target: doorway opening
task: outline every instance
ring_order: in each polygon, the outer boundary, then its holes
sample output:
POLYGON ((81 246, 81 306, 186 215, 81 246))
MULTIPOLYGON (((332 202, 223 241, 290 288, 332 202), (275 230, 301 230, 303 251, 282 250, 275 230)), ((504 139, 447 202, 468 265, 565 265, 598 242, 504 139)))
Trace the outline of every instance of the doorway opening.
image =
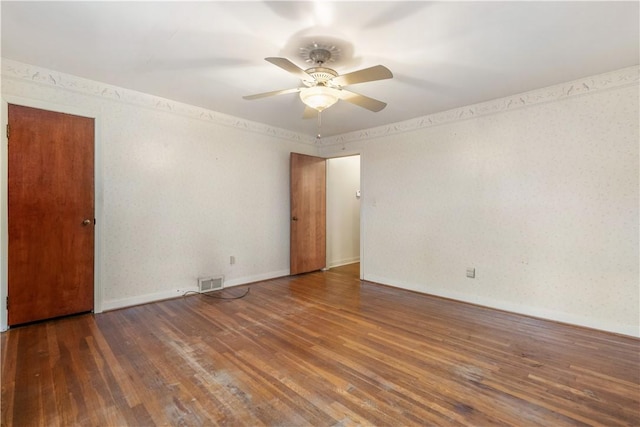
POLYGON ((361 276, 360 265, 360 243, 361 239, 360 218, 360 155, 347 156, 327 159, 327 182, 326 205, 327 236, 326 245, 327 258, 326 265, 327 269, 351 265, 351 268, 344 268, 351 270, 357 266, 359 279, 361 276))

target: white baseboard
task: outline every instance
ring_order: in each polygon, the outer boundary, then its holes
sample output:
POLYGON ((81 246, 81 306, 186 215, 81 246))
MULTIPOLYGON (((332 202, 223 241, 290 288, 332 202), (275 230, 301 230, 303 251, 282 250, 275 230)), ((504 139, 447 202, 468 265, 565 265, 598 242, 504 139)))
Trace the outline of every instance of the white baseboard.
POLYGON ((229 279, 230 280, 225 279, 225 287, 237 286, 240 285, 267 280, 281 277, 290 275, 290 270, 281 270, 279 271, 271 272, 257 275, 240 277, 241 278, 229 279))
POLYGON ((182 296, 185 292, 192 291, 198 292, 198 286, 194 286, 190 288, 177 288, 171 290, 125 298, 109 300, 103 301, 102 308, 102 312, 131 306, 132 306, 169 299, 182 296))
MULTIPOLYGON (((194 291, 198 291, 197 285, 192 287, 180 288, 154 293, 119 299, 116 299, 103 301, 102 307, 102 311, 112 310, 164 300, 182 296, 185 292, 194 291)), ((288 269, 251 276, 247 276, 228 280, 225 279, 224 288, 232 287, 271 279, 290 275, 288 269)))
POLYGON ((640 331, 637 325, 616 324, 599 320, 543 308, 530 306, 474 295, 470 295, 454 292, 448 292, 425 290, 424 284, 410 283, 373 275, 366 275, 365 280, 393 287, 410 290, 421 293, 450 299, 505 311, 549 320, 584 327, 635 337, 640 337, 640 331))
POLYGON ((360 257, 355 257, 347 259, 331 261, 329 263, 329 268, 337 267, 350 264, 356 263, 360 261, 360 257))

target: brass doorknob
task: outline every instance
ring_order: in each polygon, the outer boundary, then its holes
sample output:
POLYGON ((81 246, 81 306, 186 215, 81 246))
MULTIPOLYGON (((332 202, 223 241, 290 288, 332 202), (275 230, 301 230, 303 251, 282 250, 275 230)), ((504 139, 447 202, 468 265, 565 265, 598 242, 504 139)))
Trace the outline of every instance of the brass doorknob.
POLYGON ((85 226, 90 225, 92 221, 89 219, 85 219, 84 221, 83 219, 82 225, 85 226))

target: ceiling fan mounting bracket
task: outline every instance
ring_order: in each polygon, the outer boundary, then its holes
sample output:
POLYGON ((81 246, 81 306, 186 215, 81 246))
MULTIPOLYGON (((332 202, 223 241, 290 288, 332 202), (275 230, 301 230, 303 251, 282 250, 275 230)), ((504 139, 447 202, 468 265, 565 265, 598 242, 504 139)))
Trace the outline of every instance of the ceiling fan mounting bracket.
POLYGON ((309 54, 309 58, 311 59, 314 64, 321 65, 327 62, 331 59, 331 53, 329 50, 322 48, 318 48, 311 50, 309 54))
POLYGON ((333 44, 330 44, 318 42, 314 42, 299 49, 300 55, 306 62, 317 66, 321 66, 324 64, 337 61, 341 56, 341 49, 333 44))

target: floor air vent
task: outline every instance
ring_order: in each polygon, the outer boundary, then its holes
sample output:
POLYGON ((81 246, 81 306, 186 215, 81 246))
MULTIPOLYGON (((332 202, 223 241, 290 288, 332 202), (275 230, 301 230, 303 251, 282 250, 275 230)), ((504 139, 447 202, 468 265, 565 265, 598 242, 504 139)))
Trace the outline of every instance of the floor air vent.
POLYGON ((219 277, 214 277, 198 278, 198 288, 199 292, 209 292, 218 290, 223 289, 224 285, 224 276, 217 276, 219 277))

